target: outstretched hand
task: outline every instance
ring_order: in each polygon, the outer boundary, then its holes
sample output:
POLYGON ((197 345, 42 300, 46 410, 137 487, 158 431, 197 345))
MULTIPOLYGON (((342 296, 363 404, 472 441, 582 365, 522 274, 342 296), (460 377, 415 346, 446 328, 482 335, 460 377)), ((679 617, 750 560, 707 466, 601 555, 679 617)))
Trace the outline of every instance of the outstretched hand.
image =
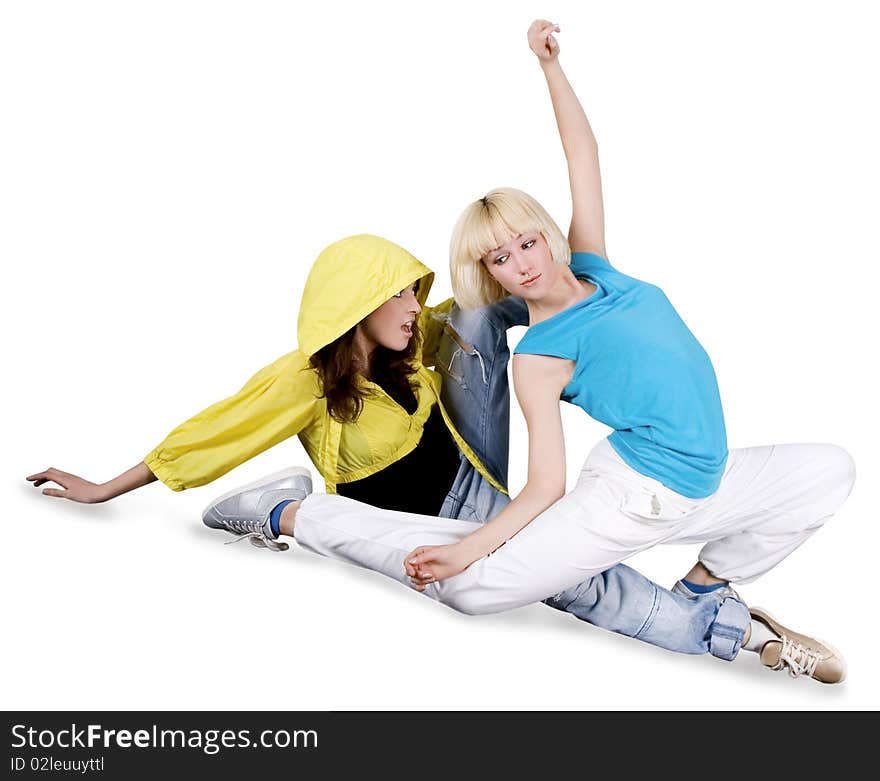
POLYGON ((67 498, 72 501, 84 503, 99 503, 107 500, 102 486, 91 482, 70 473, 52 468, 29 476, 25 479, 33 482, 36 488, 50 481, 60 485, 63 490, 52 488, 43 489, 42 494, 48 496, 67 498))
POLYGON ((560 50, 559 45, 552 33, 561 31, 559 26, 547 20, 540 19, 534 21, 530 27, 527 34, 530 48, 542 62, 553 60, 558 56, 560 50))
POLYGON ((469 566, 470 562, 461 546, 457 544, 420 546, 406 556, 404 562, 406 572, 416 590, 423 591, 429 583, 440 581, 457 575, 469 566))

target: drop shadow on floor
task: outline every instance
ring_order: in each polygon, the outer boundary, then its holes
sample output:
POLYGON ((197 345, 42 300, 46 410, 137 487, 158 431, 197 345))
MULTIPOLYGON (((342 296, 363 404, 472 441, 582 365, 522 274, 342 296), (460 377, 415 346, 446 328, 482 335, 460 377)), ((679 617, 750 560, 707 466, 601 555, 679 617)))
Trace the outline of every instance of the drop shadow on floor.
MULTIPOLYGON (((442 610, 445 620, 460 622, 484 621, 502 627, 531 633, 540 632, 560 638, 574 638, 611 654, 618 650, 644 657, 645 664, 657 663, 657 654, 662 654, 663 662, 673 665, 685 676, 690 671, 699 669, 725 676, 734 676, 780 696, 780 706, 784 706, 785 698, 795 691, 804 692, 804 686, 814 694, 822 696, 822 701, 830 705, 847 697, 847 686, 830 686, 803 679, 793 681, 786 671, 771 671, 761 665, 756 654, 743 650, 732 663, 717 659, 708 654, 700 655, 680 654, 595 627, 546 605, 534 605, 507 612, 481 616, 462 615, 438 603, 426 605, 426 609, 442 610)), ((366 583, 391 599, 425 598, 405 591, 402 584, 375 572, 319 556, 299 548, 293 539, 286 538, 291 548, 282 554, 257 549, 245 543, 238 548, 235 555, 271 557, 280 566, 294 566, 300 571, 331 567, 335 568, 333 575, 363 594, 366 583)), ((201 544, 217 539, 219 532, 200 525, 189 525, 188 534, 201 544)))

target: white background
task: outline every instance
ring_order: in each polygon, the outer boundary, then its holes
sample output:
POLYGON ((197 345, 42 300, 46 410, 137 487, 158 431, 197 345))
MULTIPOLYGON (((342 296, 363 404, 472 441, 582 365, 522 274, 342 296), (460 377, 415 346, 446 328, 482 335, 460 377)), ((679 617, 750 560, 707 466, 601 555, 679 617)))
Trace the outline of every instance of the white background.
MULTIPOLYGON (((879 704, 876 552, 878 545, 877 364, 878 56, 868 3, 524 2, 459 3, 83 2, 5 2, 0 23, 4 376, 2 404, 2 707, 38 709, 770 709, 876 708, 879 704), (377 575, 293 549, 282 555, 222 544, 226 537, 201 527, 200 512, 214 496, 271 471, 308 461, 297 439, 288 440, 206 487, 175 494, 159 482, 104 505, 86 506, 44 497, 23 478, 50 465, 102 482, 134 465, 178 423, 240 387, 256 370, 296 346, 295 319, 307 269, 324 245, 349 234, 372 231, 396 241, 439 272, 432 301, 450 294, 446 265, 449 231, 462 207, 494 186, 512 185, 532 193, 566 229, 570 215, 566 170, 543 77, 524 35, 536 15, 559 22, 562 62, 593 124, 600 146, 610 259, 623 272, 661 285, 712 357, 723 394, 730 447, 827 440, 847 447, 859 466, 856 487, 842 511, 804 547, 741 594, 798 628, 831 640, 850 660, 850 679, 837 688, 769 673, 748 653, 733 662, 677 655, 591 627, 539 604, 489 618, 461 616, 377 575)), ((628 562, 668 587, 689 569, 698 549, 668 546, 628 562)), ((567 407, 569 481, 606 428, 567 407)), ((514 490, 524 482, 525 431, 515 409, 511 469, 514 490)))

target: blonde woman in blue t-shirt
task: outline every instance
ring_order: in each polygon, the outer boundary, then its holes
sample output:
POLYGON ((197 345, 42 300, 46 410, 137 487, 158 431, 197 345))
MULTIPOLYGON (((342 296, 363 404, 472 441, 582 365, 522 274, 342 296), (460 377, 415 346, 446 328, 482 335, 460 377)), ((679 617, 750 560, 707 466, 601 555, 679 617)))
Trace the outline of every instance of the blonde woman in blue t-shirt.
POLYGON ((574 214, 567 240, 537 201, 514 189, 496 189, 466 208, 455 228, 451 248, 453 287, 460 306, 474 309, 516 294, 528 304, 529 326, 514 355, 512 378, 529 430, 528 480, 521 493, 485 524, 377 509, 344 497, 313 494, 284 506, 279 529, 310 550, 383 572, 464 613, 475 614, 507 610, 545 599, 562 609, 576 597, 579 584, 658 543, 704 543, 697 563, 673 589, 680 597, 715 604, 712 643, 727 644, 723 658, 733 658, 742 647, 756 652, 765 666, 833 684, 843 679, 846 665, 832 646, 784 627, 763 610, 746 608, 729 584, 748 583, 768 571, 816 531, 842 505, 854 482, 854 464, 845 450, 832 445, 782 445, 729 450, 716 378, 708 356, 659 288, 619 273, 607 259, 597 145, 583 110, 559 63, 555 24, 539 19, 529 29, 528 40, 545 73, 569 169, 574 214), (574 403, 614 430, 591 451, 574 490, 565 495, 565 453, 559 399, 574 403))

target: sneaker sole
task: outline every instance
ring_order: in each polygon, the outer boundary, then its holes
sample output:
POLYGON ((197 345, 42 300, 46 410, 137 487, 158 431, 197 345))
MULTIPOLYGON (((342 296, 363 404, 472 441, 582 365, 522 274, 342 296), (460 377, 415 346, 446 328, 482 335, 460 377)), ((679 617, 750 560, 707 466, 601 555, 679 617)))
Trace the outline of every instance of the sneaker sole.
MULTIPOLYGON (((785 627, 778 622, 769 612, 762 608, 756 607, 749 607, 750 613, 755 615, 759 618, 764 621, 779 635, 784 634, 785 627)), ((819 637, 815 637, 815 639, 829 649, 840 661, 842 668, 841 678, 836 683, 842 683, 847 677, 848 669, 846 660, 837 648, 819 637)), ((820 683, 828 683, 819 680, 820 683)))
POLYGON ((235 488, 216 498, 203 510, 202 517, 203 519, 210 509, 216 505, 235 495, 258 488, 286 477, 291 477, 300 476, 307 477, 311 483, 311 476, 310 472, 307 468, 299 467, 289 467, 255 481, 246 485, 235 488))

